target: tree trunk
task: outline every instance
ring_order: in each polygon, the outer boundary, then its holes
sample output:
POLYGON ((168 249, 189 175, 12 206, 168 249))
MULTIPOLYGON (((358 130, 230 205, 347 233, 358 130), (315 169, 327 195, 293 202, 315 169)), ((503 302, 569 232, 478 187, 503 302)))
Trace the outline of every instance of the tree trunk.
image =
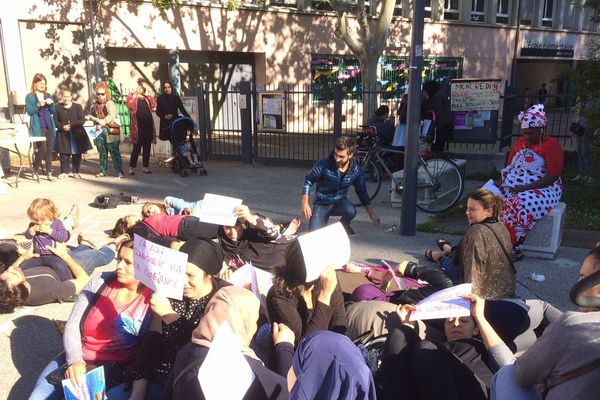
POLYGON ((377 97, 379 86, 377 79, 377 69, 379 57, 377 54, 369 54, 360 60, 361 64, 361 68, 363 99, 362 98, 363 108, 363 124, 366 124, 368 120, 372 117, 377 107, 377 97))

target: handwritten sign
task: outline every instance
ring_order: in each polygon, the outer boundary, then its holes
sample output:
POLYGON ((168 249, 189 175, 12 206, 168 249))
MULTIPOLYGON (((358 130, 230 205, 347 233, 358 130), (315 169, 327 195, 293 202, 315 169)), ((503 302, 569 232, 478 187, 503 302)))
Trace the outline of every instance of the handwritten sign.
POLYGON ((75 388, 70 379, 66 379, 62 380, 63 391, 65 400, 106 400, 106 385, 103 366, 102 366, 85 373, 84 378, 79 387, 75 388))
POLYGON ((183 289, 187 279, 186 270, 187 258, 187 254, 159 245, 145 239, 138 235, 134 235, 134 277, 152 290, 160 292, 163 296, 179 300, 182 300, 183 289))
POLYGON ((501 85, 501 80, 451 80, 451 90, 450 94, 451 100, 451 111, 468 111, 491 110, 499 110, 501 85))
POLYGON ((236 222, 237 218, 235 210, 236 207, 242 204, 242 200, 240 199, 207 193, 206 193, 202 201, 202 205, 197 215, 202 222, 226 226, 234 226, 236 222))
POLYGON ((235 336, 229 323, 226 321, 218 328, 205 359, 198 371, 198 379, 206 400, 219 400, 224 399, 237 400, 241 400, 245 395, 255 378, 250 366, 240 350, 239 343, 239 339, 235 336))
POLYGON ((268 272, 255 267, 249 263, 242 266, 242 267, 232 273, 228 281, 232 284, 239 287, 246 287, 249 283, 251 286, 253 291, 262 302, 261 294, 266 296, 272 285, 272 274, 268 272))
POLYGON ((259 123, 259 129, 263 131, 276 131, 283 132, 285 129, 285 96, 283 92, 259 92, 259 114, 260 118, 259 123))
POLYGON ((472 284, 466 283, 439 291, 424 299, 418 303, 416 311, 412 312, 410 318, 411 321, 418 320, 435 319, 455 317, 470 316, 470 301, 463 299, 464 296, 471 293, 472 289, 472 284))
POLYGON ((339 222, 303 235, 298 238, 302 252, 306 267, 307 282, 317 279, 320 275, 329 265, 333 265, 337 269, 342 267, 347 264, 350 258, 350 242, 346 232, 342 224, 339 222))

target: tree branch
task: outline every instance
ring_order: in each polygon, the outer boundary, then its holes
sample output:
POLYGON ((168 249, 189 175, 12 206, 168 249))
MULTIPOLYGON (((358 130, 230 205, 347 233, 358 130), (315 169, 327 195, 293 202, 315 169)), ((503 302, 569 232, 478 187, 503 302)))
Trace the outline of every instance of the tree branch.
POLYGON ((381 13, 378 20, 376 30, 373 39, 374 43, 380 48, 379 53, 384 49, 386 40, 389 32, 389 29, 393 15, 396 2, 395 0, 383 0, 383 4, 382 6, 381 13))
POLYGON ((363 48, 349 32, 348 21, 348 16, 346 12, 338 13, 339 27, 339 32, 342 38, 346 44, 350 49, 352 53, 356 55, 363 54, 363 48))

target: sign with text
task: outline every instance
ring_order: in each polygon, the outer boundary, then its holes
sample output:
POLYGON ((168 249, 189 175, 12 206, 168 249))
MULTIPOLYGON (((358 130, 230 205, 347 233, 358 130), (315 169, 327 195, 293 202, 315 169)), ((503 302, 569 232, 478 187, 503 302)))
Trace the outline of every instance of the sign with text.
POLYGON ((338 269, 347 264, 350 258, 350 242, 347 234, 342 224, 339 222, 300 236, 298 240, 300 244, 306 267, 306 281, 309 282, 319 278, 320 274, 330 265, 338 269))
POLYGON ((419 302, 416 306, 416 311, 412 312, 410 318, 411 321, 418 320, 437 319, 444 318, 470 316, 470 301, 463 298, 472 291, 472 283, 466 283, 445 289, 437 292, 419 302))
POLYGON ((263 131, 285 132, 285 94, 282 92, 259 92, 259 129, 263 131))
POLYGON ((104 373, 104 369, 102 366, 85 373, 84 378, 79 387, 75 388, 70 379, 66 379, 62 380, 63 391, 65 400, 107 400, 106 391, 106 385, 104 373))
POLYGON ((202 201, 202 205, 197 216, 202 222, 226 226, 234 226, 237 219, 237 215, 235 211, 236 207, 242 204, 242 200, 240 199, 207 193, 206 193, 202 201))
POLYGON ((451 81, 451 111, 482 111, 499 110, 500 103, 501 79, 485 80, 466 80, 457 79, 451 81))
POLYGON ((573 58, 577 39, 575 35, 562 33, 544 32, 524 31, 520 51, 520 56, 525 57, 550 57, 573 58))
POLYGON ((134 235, 134 277, 144 284, 144 285, 166 297, 181 300, 183 295, 183 289, 187 279, 186 271, 187 259, 187 254, 162 246, 147 240, 138 235, 134 235))

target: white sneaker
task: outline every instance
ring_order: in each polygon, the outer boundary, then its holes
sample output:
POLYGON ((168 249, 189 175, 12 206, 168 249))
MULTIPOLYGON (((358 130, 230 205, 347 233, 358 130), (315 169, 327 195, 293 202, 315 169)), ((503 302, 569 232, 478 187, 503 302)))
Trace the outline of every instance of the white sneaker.
POLYGON ((65 173, 60 173, 62 174, 59 174, 57 178, 60 179, 64 179, 69 176, 65 173))

